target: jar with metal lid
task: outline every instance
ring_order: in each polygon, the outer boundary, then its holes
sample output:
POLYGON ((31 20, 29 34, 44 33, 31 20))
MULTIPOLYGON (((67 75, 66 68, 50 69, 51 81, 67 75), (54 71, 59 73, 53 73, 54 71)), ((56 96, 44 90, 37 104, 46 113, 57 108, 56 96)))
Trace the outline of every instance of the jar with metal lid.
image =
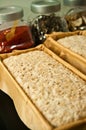
POLYGON ((37 16, 31 20, 31 25, 32 25, 31 27, 33 36, 35 37, 35 41, 36 45, 37 45, 44 42, 45 38, 46 40, 45 34, 49 34, 53 32, 61 31, 64 32, 62 31, 67 31, 67 28, 65 19, 60 16, 59 14, 61 7, 61 3, 57 0, 39 0, 41 1, 37 0, 39 1, 33 1, 31 4, 31 11, 35 14, 37 14, 37 16))
POLYGON ((83 0, 64 0, 63 3, 65 7, 70 7, 70 8, 66 14, 65 15, 65 19, 67 20, 68 26, 70 31, 82 30, 86 30, 86 0, 81 1, 83 0))
POLYGON ((31 32, 30 27, 28 24, 28 22, 23 20, 24 13, 22 8, 19 6, 7 6, 5 7, 1 7, 0 10, 0 53, 5 53, 10 52, 15 49, 25 49, 33 46, 34 42, 33 41, 31 32))

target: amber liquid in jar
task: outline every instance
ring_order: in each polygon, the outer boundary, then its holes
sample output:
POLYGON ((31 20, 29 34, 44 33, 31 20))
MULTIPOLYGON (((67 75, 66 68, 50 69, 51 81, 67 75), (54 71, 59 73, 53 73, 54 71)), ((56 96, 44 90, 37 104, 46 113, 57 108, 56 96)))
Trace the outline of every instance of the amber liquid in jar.
POLYGON ((0 53, 3 53, 10 52, 15 49, 25 49, 33 46, 34 42, 33 42, 30 30, 30 27, 28 26, 20 26, 16 27, 14 38, 13 36, 12 38, 13 39, 11 39, 8 41, 7 42, 6 35, 6 34, 10 32, 11 28, 10 28, 0 31, 0 53))
POLYGON ((11 52, 12 50, 17 49, 26 49, 32 47, 34 43, 32 37, 31 31, 29 30, 31 30, 29 25, 26 20, 23 19, 24 13, 23 14, 23 9, 19 6, 7 6, 5 7, 1 7, 0 10, 0 24, 1 22, 0 29, 0 54, 3 53, 11 52))

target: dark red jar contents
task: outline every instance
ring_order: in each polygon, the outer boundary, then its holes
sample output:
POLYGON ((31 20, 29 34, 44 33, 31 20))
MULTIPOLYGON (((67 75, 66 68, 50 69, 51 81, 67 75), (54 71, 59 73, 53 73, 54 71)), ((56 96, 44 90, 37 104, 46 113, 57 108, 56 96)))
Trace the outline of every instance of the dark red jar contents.
POLYGON ((13 36, 12 39, 9 41, 6 40, 6 35, 10 30, 10 28, 2 31, 0 33, 0 53, 5 53, 10 52, 15 49, 26 49, 34 46, 34 42, 30 31, 30 27, 26 26, 18 26, 20 27, 16 27, 14 38, 13 36))

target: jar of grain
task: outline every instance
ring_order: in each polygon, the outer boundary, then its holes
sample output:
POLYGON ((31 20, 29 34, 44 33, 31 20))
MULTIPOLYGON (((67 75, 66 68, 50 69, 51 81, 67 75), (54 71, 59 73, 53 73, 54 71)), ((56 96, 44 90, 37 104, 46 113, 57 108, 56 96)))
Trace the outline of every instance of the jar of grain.
POLYGON ((31 21, 31 27, 32 33, 34 37, 36 45, 37 45, 44 42, 45 38, 46 40, 45 34, 49 34, 53 32, 62 31, 67 31, 67 28, 65 19, 60 16, 59 13, 61 10, 61 3, 57 0, 39 0, 41 1, 37 0, 39 1, 33 1, 31 4, 31 10, 35 16, 31 21))
POLYGON ((66 18, 68 25, 70 31, 82 30, 86 30, 86 0, 83 0, 83 3, 82 0, 64 0, 63 3, 65 7, 66 9, 66 7, 70 7, 70 8, 66 14, 65 18, 66 18))

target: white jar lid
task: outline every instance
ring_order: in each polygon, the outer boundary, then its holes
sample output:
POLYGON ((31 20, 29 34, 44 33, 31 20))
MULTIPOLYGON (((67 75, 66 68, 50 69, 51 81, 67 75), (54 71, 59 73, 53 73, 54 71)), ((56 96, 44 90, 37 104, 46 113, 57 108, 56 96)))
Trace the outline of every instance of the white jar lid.
POLYGON ((37 0, 39 1, 33 1, 31 5, 31 11, 35 13, 42 13, 40 14, 47 13, 51 13, 59 11, 61 7, 60 4, 61 3, 57 0, 39 0, 41 1, 37 0))
POLYGON ((7 6, 3 7, 0 7, 0 22, 7 21, 11 21, 15 20, 20 19, 23 17, 23 9, 19 6, 7 6))

